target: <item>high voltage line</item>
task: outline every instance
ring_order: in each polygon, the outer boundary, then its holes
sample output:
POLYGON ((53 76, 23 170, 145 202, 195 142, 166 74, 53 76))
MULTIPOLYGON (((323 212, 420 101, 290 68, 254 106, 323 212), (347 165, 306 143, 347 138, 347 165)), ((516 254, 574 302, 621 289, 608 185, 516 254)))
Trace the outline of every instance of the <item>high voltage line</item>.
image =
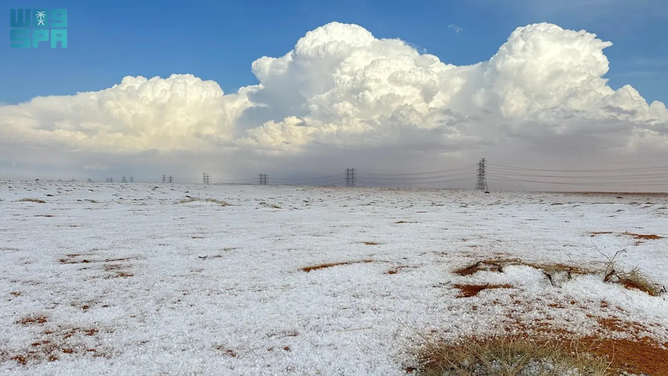
POLYGON ((568 170, 564 169, 540 169, 523 167, 492 164, 488 163, 487 166, 495 167, 500 170, 521 170, 530 171, 553 172, 571 172, 576 173, 583 172, 581 173, 619 171, 617 172, 632 171, 649 171, 664 170, 668 170, 668 166, 649 167, 629 168, 601 169, 572 169, 568 170))
MULTIPOLYGON (((454 168, 430 171, 400 173, 396 172, 383 173, 349 168, 337 173, 317 176, 299 175, 285 175, 277 177, 270 174, 261 173, 252 178, 240 179, 217 178, 205 173, 196 182, 207 184, 254 184, 332 186, 377 186, 382 187, 423 186, 467 182, 474 184, 476 189, 487 191, 488 178, 492 183, 497 182, 522 183, 566 186, 599 187, 668 186, 668 166, 628 168, 574 169, 545 169, 489 163, 483 158, 479 163, 465 165, 454 168)), ((162 183, 192 183, 194 180, 162 174, 162 183)), ((107 182, 128 182, 124 176, 122 179, 107 178, 107 182)), ((159 183, 161 179, 145 181, 159 183)), ((136 181, 131 176, 130 181, 136 181)))

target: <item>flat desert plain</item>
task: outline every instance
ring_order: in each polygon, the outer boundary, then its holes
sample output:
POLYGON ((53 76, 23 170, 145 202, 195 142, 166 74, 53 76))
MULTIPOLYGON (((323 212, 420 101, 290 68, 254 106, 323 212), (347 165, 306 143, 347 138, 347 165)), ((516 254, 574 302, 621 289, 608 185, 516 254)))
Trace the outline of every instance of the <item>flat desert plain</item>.
POLYGON ((634 373, 655 376, 668 375, 668 293, 668 195, 638 194, 496 192, 363 188, 180 184, 117 184, 0 181, 0 373, 22 375, 406 375, 418 367, 416 354, 426 342, 489 335, 541 336, 559 341, 580 338, 592 344, 592 350, 634 373))

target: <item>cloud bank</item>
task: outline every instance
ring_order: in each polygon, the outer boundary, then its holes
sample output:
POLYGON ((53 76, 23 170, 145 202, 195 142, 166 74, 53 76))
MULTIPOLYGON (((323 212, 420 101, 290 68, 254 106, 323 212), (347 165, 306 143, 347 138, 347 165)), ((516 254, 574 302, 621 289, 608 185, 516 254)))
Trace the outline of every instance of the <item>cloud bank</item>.
MULTIPOLYGON (((185 74, 162 78, 126 77, 112 88, 68 96, 37 97, 26 103, 0 106, 0 146, 7 150, 37 148, 67 152, 69 162, 82 158, 80 166, 114 165, 114 158, 153 158, 188 155, 193 160, 218 158, 215 168, 221 171, 263 166, 289 160, 294 170, 301 159, 304 165, 333 158, 352 163, 371 154, 368 167, 385 169, 389 153, 412 168, 443 163, 433 158, 447 156, 452 160, 476 160, 485 154, 512 159, 595 157, 610 153, 631 157, 650 152, 657 156, 668 156, 668 111, 662 102, 648 103, 631 85, 612 90, 604 77, 610 66, 603 50, 613 45, 586 31, 565 30, 553 24, 541 23, 518 28, 489 60, 468 66, 449 65, 433 55, 421 53, 400 39, 378 39, 361 26, 334 22, 308 32, 296 44, 293 50, 280 57, 261 57, 252 63, 252 70, 260 84, 240 88, 237 93, 225 94, 217 83, 185 74)), ((19 156, 0 152, 0 158, 16 160, 19 156)))

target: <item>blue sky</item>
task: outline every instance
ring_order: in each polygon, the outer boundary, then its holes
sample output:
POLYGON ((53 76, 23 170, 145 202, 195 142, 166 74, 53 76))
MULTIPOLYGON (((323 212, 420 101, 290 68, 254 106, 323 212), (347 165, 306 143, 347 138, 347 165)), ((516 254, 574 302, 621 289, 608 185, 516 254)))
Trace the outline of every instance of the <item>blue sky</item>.
POLYGON ((543 21, 555 23, 562 27, 576 30, 585 29, 615 44, 606 50, 611 69, 607 76, 613 89, 630 83, 650 102, 654 100, 668 101, 668 2, 651 0, 603 0, 543 2, 525 0, 411 1, 344 0, 333 2, 307 1, 257 1, 253 2, 201 0, 191 1, 87 1, 71 0, 30 2, 12 0, 4 2, 6 16, 1 18, 0 28, 9 30, 9 9, 13 7, 67 8, 69 15, 69 45, 67 49, 10 49, 9 37, 0 47, 0 102, 14 104, 42 95, 64 95, 84 91, 96 91, 113 86, 125 76, 166 77, 173 73, 190 73, 201 78, 216 81, 227 94, 243 86, 258 83, 251 71, 251 62, 262 56, 281 56, 293 48, 297 40, 307 32, 332 21, 360 24, 379 38, 400 38, 439 57, 442 61, 459 65, 488 60, 516 27, 543 21), (458 34, 450 23, 464 29, 458 34))

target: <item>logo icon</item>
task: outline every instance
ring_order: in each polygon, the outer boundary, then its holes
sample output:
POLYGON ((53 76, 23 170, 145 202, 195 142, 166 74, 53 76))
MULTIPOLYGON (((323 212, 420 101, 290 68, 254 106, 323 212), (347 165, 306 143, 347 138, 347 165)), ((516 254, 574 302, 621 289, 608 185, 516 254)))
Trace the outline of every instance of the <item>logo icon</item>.
POLYGON ((44 22, 46 17, 45 11, 40 11, 36 12, 36 17, 38 22, 38 26, 41 25, 45 26, 44 22))
POLYGON ((48 45, 52 48, 67 48, 67 9, 10 9, 10 40, 11 48, 23 49, 26 48, 38 48, 48 45))

